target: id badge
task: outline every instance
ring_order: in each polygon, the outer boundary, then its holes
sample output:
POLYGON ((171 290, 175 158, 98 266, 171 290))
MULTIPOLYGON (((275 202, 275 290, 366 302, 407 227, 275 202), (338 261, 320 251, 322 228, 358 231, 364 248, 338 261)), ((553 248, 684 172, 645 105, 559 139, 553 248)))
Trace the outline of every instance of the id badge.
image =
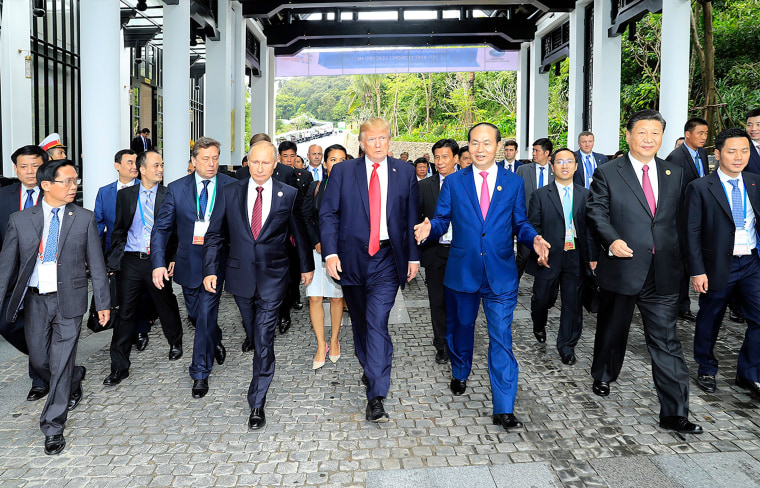
POLYGON ((205 234, 209 228, 210 222, 208 221, 196 221, 194 225, 193 239, 192 243, 195 245, 203 245, 204 243, 205 234))
POLYGON ((574 250, 576 249, 574 239, 574 233, 572 228, 566 230, 564 245, 564 249, 565 251, 574 250))
POLYGON ((150 234, 146 234, 148 235, 144 235, 144 240, 146 252, 147 255, 150 255, 150 234))
POLYGON ((38 289, 41 294, 57 292, 57 266, 56 262, 52 261, 50 262, 42 263, 38 263, 38 289))
POLYGON ((453 228, 450 222, 447 232, 441 237, 440 241, 444 243, 450 243, 452 240, 453 232, 453 228))
POLYGON ((736 229, 735 238, 735 242, 734 246, 733 255, 738 256, 748 255, 752 252, 749 247, 749 235, 746 229, 736 229))

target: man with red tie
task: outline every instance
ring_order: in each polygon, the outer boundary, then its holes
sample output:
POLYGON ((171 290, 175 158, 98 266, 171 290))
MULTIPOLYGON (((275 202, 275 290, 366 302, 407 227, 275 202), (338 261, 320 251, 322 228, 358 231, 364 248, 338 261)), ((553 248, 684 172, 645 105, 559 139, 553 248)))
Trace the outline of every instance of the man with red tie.
POLYGON ((489 335, 488 367, 493 398, 493 423, 506 429, 523 426, 513 413, 517 389, 518 366, 512 351, 512 323, 519 283, 513 248, 513 235, 522 244, 532 247, 539 256, 539 263, 547 265, 549 244, 538 235, 527 219, 523 179, 494 162, 501 135, 499 129, 491 123, 479 123, 469 130, 468 138, 473 165, 447 176, 440 191, 435 217, 415 226, 417 241, 438 240, 452 224, 453 232, 444 282, 446 298, 447 329, 446 336, 452 371, 450 387, 453 396, 462 395, 466 390, 466 382, 472 367, 475 323, 482 298, 489 335))
POLYGON ((364 370, 362 381, 367 388, 367 400, 366 419, 372 422, 387 422, 389 417, 382 406, 389 389, 393 347, 388 330, 388 319, 399 287, 416 277, 419 267, 419 252, 414 240, 413 227, 419 216, 418 186, 413 168, 408 163, 387 156, 390 144, 390 126, 384 119, 376 118, 365 122, 360 126, 359 142, 365 153, 364 157, 343 162, 333 167, 320 210, 320 234, 327 271, 342 287, 352 322, 356 354, 364 370))

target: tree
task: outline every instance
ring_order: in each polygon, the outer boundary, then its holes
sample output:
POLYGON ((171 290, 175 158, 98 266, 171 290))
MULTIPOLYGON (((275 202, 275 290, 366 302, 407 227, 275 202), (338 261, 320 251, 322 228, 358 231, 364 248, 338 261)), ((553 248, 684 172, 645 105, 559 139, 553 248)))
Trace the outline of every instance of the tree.
POLYGON ((716 98, 715 75, 715 55, 713 21, 713 6, 712 1, 702 0, 695 0, 691 14, 691 31, 694 51, 696 52, 701 68, 701 79, 704 92, 704 104, 702 108, 702 116, 708 123, 708 127, 712 129, 708 137, 708 144, 712 144, 713 136, 720 128, 715 126, 717 105, 716 98), (702 17, 703 40, 701 42, 698 33, 698 17, 702 17))

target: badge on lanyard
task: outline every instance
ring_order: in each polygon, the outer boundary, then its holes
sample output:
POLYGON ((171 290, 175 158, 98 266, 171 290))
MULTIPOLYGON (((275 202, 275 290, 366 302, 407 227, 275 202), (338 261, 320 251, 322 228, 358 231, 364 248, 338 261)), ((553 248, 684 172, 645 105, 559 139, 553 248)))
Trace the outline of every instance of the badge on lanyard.
POLYGON ((38 273, 38 289, 41 294, 57 292, 57 265, 55 261, 50 261, 45 263, 39 262, 37 267, 38 273))
POLYGON ((440 242, 448 244, 450 244, 453 238, 453 228, 451 223, 450 223, 446 233, 440 238, 440 242))
POLYGON ((574 228, 572 225, 566 229, 564 244, 564 250, 567 251, 576 249, 575 245, 574 232, 574 228))
POLYGON ((194 228, 192 244, 195 245, 204 245, 205 234, 209 228, 210 222, 208 221, 195 221, 194 228))
POLYGON ((735 232, 734 246, 733 255, 738 256, 748 255, 752 253, 751 252, 749 242, 749 234, 747 230, 743 228, 737 228, 735 232))

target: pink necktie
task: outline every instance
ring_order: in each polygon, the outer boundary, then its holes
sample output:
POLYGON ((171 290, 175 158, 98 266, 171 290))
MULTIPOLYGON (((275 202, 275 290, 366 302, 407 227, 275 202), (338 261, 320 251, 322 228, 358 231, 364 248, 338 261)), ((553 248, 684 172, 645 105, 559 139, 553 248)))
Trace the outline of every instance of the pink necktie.
POLYGON ((653 216, 655 215, 656 209, 656 203, 654 194, 648 174, 649 166, 645 164, 642 169, 643 171, 642 182, 642 186, 648 205, 653 216))
POLYGON ((257 196, 252 210, 251 221, 251 229, 254 239, 258 239, 261 230, 262 224, 262 195, 263 187, 260 186, 256 188, 257 196))
POLYGON ((490 204, 490 198, 488 185, 487 180, 488 175, 487 171, 483 171, 479 173, 483 179, 481 187, 480 204, 482 215, 484 220, 485 220, 490 204))

